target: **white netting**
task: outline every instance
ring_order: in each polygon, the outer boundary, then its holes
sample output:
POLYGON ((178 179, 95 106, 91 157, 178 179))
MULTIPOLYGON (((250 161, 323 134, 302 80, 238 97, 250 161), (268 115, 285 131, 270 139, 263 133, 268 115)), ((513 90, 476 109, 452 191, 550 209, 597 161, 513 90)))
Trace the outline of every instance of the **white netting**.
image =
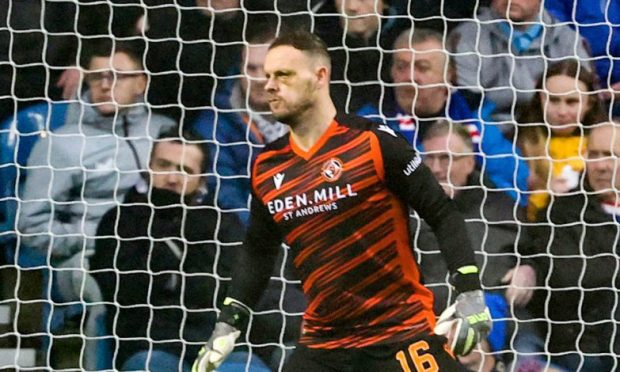
MULTIPOLYGON (((3 247, 0 314, 0 368, 84 370, 119 368, 132 351, 142 349, 147 363, 166 350, 189 363, 207 335, 225 290, 248 216, 250 162, 262 146, 288 130, 269 118, 263 90, 262 58, 274 36, 296 26, 313 31, 324 39, 332 57, 332 95, 339 110, 360 114, 388 125, 426 155, 425 161, 442 184, 449 184, 467 221, 496 321, 496 331, 486 346, 486 362, 539 370, 547 366, 599 371, 616 369, 618 202, 599 203, 600 190, 616 190, 617 150, 615 131, 603 132, 590 155, 585 156, 587 131, 618 113, 620 82, 620 5, 614 0, 573 1, 547 0, 539 10, 536 1, 318 0, 176 0, 109 0, 105 1, 7 0, 0 3, 0 241, 3 247), (184 210, 169 208, 171 195, 149 192, 147 171, 192 174, 191 151, 202 142, 211 159, 199 172, 206 176, 184 210), (176 122, 175 134, 192 131, 182 156, 153 164, 153 143, 176 122), (435 131, 422 142, 422 135, 441 118, 465 129, 463 146, 445 147, 445 132, 435 131), (587 128, 548 136, 547 128, 580 122, 587 128), (538 283, 531 283, 531 273, 509 271, 517 264, 538 266, 538 283), (521 305, 528 292, 511 297, 517 287, 538 288, 527 309, 521 305), (549 205, 556 209, 540 215, 548 220, 534 222, 535 214, 549 205), (582 174, 592 163, 598 179, 582 174), (125 57, 109 60, 111 50, 125 57), (560 196, 572 189, 572 201, 560 196)), ((290 249, 285 246, 252 323, 253 332, 240 347, 270 369, 280 370, 300 331, 304 299, 290 265, 290 249)), ((454 296, 430 228, 414 214, 412 218, 412 237, 428 286, 436 293, 438 313, 454 296)), ((240 354, 237 367, 244 371, 248 359, 240 354)), ((177 181, 160 181, 172 189, 177 181)))

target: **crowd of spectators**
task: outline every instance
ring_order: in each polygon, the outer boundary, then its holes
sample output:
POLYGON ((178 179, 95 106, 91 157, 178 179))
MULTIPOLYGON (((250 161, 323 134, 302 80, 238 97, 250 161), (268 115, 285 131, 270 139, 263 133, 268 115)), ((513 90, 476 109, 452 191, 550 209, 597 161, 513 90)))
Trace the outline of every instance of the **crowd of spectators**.
MULTIPOLYGON (((613 370, 620 336, 615 333, 619 263, 617 231, 620 221, 619 188, 620 116, 620 6, 612 0, 501 0, 435 1, 417 0, 192 0, 32 1, 0 2, 0 99, 1 130, 8 130, 17 113, 40 101, 68 107, 63 126, 40 137, 29 156, 24 184, 18 186, 17 244, 45 256, 52 272, 54 302, 58 307, 81 301, 106 304, 106 332, 115 336, 114 369, 186 370, 211 329, 249 217, 251 163, 263 146, 287 133, 288 127, 272 118, 264 88, 263 60, 274 37, 292 27, 311 29, 326 41, 332 60, 331 92, 338 110, 366 117, 399 133, 416 149, 465 218, 481 270, 486 299, 495 319, 495 328, 475 354, 461 361, 473 370, 491 371, 507 364, 530 371, 613 370)), ((257 311, 249 342, 256 347, 240 349, 223 370, 276 370, 300 333, 305 302, 286 249, 282 247, 281 261, 257 311)), ((424 280, 435 295, 437 315, 454 299, 433 233, 419 216, 411 215, 411 233, 424 280)))

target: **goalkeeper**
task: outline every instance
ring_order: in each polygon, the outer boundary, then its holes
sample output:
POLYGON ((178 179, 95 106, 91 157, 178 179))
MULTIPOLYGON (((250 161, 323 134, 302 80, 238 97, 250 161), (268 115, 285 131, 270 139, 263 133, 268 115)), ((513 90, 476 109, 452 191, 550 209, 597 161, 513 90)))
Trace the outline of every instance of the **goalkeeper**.
POLYGON ((213 371, 233 349, 236 341, 252 324, 252 311, 269 279, 279 246, 283 241, 290 246, 308 303, 304 318, 304 329, 298 345, 284 367, 284 371, 440 371, 464 370, 452 354, 466 355, 491 328, 491 320, 482 295, 477 269, 463 219, 410 145, 386 126, 380 126, 362 118, 337 113, 329 93, 331 63, 324 43, 316 36, 301 30, 282 34, 270 46, 264 65, 270 108, 275 119, 290 126, 290 133, 267 146, 257 158, 252 167, 252 199, 250 223, 243 252, 238 259, 229 291, 212 335, 194 363, 193 371, 213 371), (450 270, 452 283, 459 294, 440 328, 450 333, 451 342, 436 334, 432 294, 421 282, 410 241, 407 206, 411 207, 432 226, 450 270))

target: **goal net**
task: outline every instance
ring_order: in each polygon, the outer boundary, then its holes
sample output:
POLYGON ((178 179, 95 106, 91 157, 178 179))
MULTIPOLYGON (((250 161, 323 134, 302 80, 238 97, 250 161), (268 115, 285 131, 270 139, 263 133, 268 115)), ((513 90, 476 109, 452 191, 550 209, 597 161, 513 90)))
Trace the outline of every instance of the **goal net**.
MULTIPOLYGON (((620 116, 620 6, 613 0, 579 1, 453 0, 253 0, 104 0, 8 0, 0 3, 0 285, 0 369, 112 370, 127 366, 140 370, 187 370, 214 326, 249 219, 251 163, 261 148, 289 130, 269 116, 262 61, 273 38, 297 27, 314 32, 325 41, 332 59, 331 95, 339 111, 364 116, 401 135, 413 145, 464 216, 481 271, 483 289, 494 319, 494 331, 464 363, 472 370, 516 369, 617 370, 617 230, 618 226, 617 175, 616 126, 603 125, 620 116)), ((306 301, 294 270, 291 249, 283 244, 270 281, 251 319, 249 335, 243 336, 225 370, 280 371, 302 331, 306 301)), ((437 242, 429 226, 412 209, 409 229, 421 275, 435 296, 437 315, 456 298, 437 242)))

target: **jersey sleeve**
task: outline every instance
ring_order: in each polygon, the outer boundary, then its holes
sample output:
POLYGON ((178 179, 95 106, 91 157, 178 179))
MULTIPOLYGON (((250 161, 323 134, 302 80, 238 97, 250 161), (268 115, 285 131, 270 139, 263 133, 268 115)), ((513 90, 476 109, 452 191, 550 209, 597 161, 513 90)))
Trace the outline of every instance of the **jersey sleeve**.
POLYGON ((411 207, 431 226, 437 239, 443 256, 451 273, 464 266, 475 265, 475 258, 463 218, 452 200, 446 196, 443 190, 434 177, 428 167, 423 164, 421 156, 401 137, 385 126, 380 126, 375 132, 379 142, 387 187, 393 192, 405 203, 411 207))
POLYGON ((233 264, 232 282, 227 295, 251 308, 256 305, 267 285, 275 264, 283 237, 267 208, 253 192, 250 213, 250 222, 243 245, 236 260, 233 264))

